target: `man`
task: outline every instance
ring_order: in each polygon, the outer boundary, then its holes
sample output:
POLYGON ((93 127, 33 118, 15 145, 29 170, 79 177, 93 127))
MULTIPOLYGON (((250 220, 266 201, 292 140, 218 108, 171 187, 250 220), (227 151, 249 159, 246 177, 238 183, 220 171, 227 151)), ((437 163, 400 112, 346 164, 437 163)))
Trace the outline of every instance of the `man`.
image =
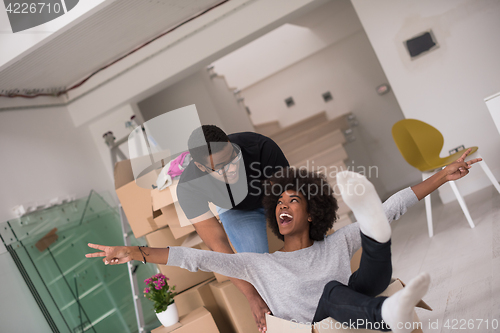
MULTIPOLYGON (((279 146, 269 138, 259 134, 250 132, 236 133, 228 135, 215 125, 204 125, 192 132, 188 142, 188 147, 193 159, 185 169, 180 179, 177 189, 179 204, 188 218, 193 224, 197 232, 210 249, 217 252, 233 253, 228 238, 237 252, 251 252, 264 253, 269 252, 267 237, 266 220, 262 203, 263 193, 262 182, 281 168, 290 166, 279 146), (223 228, 209 209, 209 201, 216 205, 223 228)), ((242 280, 230 279, 248 299, 255 320, 260 331, 265 330, 265 313, 270 310, 252 285, 242 280)))

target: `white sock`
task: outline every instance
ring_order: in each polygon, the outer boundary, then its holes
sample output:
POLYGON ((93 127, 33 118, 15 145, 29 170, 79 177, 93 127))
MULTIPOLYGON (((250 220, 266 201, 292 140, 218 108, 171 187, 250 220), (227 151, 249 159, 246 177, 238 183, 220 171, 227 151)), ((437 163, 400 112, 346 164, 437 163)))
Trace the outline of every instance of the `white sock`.
POLYGON ((387 325, 388 323, 393 333, 408 333, 413 330, 413 309, 426 293, 430 283, 430 277, 428 273, 423 272, 408 283, 404 288, 388 298, 383 302, 381 312, 382 318, 387 325), (405 329, 405 323, 412 323, 411 325, 407 324, 405 329))
POLYGON ((383 209, 381 201, 372 183, 367 180, 363 175, 348 171, 343 171, 337 174, 337 184, 341 192, 342 197, 344 201, 351 209, 357 220, 360 224, 360 228, 362 233, 380 243, 385 243, 391 239, 391 228, 383 209))

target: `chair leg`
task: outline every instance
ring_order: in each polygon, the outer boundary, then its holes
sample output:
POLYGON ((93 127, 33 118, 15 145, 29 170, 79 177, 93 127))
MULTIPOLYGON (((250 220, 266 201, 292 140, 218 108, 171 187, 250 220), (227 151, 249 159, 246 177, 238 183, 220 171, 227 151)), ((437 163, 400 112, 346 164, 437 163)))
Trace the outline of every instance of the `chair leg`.
POLYGON ((479 164, 482 168, 485 173, 493 184, 497 191, 500 193, 500 185, 491 171, 487 165, 484 160, 480 162, 478 162, 479 164))
MULTIPOLYGON (((432 213, 431 198, 431 194, 430 194, 425 197, 425 203, 426 213, 428 228, 429 237, 433 237, 433 224, 432 213)), ((422 180, 424 181, 428 178, 432 176, 434 173, 422 173, 422 180)))
MULTIPOLYGON (((477 163, 480 165, 487 176, 493 184, 497 191, 500 193, 500 185, 498 181, 493 174, 483 159, 482 161, 477 163)), ((467 160, 477 158, 482 158, 482 157, 477 150, 476 152, 468 156, 467 160)))
POLYGON ((425 204, 427 220, 429 237, 433 237, 433 226, 432 215, 431 200, 431 196, 430 194, 425 197, 425 204))
POLYGON ((459 192, 457 187, 455 183, 455 181, 449 181, 450 185, 459 203, 468 222, 471 228, 474 228, 475 226, 473 222, 465 202, 463 198, 459 192))

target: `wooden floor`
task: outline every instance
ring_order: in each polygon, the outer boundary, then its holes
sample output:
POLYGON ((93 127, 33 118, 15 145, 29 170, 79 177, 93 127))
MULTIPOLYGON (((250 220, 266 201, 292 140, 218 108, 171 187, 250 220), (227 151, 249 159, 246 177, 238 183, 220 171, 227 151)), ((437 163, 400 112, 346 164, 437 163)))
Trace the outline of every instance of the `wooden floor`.
POLYGON ((500 332, 500 194, 491 186, 464 198, 476 227, 470 228, 457 202, 442 205, 437 194, 433 195, 439 200, 433 200, 434 236, 429 239, 424 204, 423 200, 413 207, 399 220, 392 223, 392 231, 393 276, 407 282, 420 272, 425 271, 431 275, 431 286, 424 300, 433 308, 432 312, 417 308, 417 313, 422 321, 424 332, 500 332), (437 322, 437 328, 429 327, 431 322, 435 327, 437 322), (450 327, 444 327, 447 321, 450 327), (488 322, 489 328, 485 327, 488 322))

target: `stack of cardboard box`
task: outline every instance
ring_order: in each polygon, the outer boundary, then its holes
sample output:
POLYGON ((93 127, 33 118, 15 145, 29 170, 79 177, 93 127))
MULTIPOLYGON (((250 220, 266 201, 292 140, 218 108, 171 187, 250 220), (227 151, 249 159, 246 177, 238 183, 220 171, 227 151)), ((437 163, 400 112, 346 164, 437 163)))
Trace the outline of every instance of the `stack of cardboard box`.
MULTIPOLYGON (((162 191, 143 188, 136 184, 130 160, 117 162, 114 171, 116 193, 121 203, 135 237, 137 238, 145 236, 147 242, 150 247, 182 246, 185 241, 192 239, 191 234, 195 234, 195 230, 181 210, 174 207, 178 204, 175 194, 175 188, 168 188, 162 191)), ((180 292, 208 279, 213 278, 213 273, 205 272, 190 272, 181 268, 163 265, 158 265, 159 270, 170 279, 170 283, 176 286, 176 291, 180 292)), ((151 183, 155 183, 156 172, 152 171, 143 177, 151 178, 151 183)))
MULTIPOLYGON (((214 273, 201 271, 193 272, 174 266, 158 265, 158 269, 170 279, 169 283, 176 286, 178 294, 175 298, 180 317, 180 323, 168 328, 159 328, 152 332, 159 333, 173 332, 180 333, 198 332, 245 333, 257 333, 258 329, 253 319, 249 304, 243 294, 231 283, 227 277, 217 274, 215 280, 214 273)), ((183 246, 208 249, 196 233, 194 228, 180 208, 176 194, 177 181, 164 190, 142 188, 136 183, 130 161, 126 160, 116 163, 114 171, 116 192, 135 237, 145 237, 149 247, 183 246)), ((153 171, 143 176, 148 179, 139 183, 155 183, 157 173, 153 171)))

